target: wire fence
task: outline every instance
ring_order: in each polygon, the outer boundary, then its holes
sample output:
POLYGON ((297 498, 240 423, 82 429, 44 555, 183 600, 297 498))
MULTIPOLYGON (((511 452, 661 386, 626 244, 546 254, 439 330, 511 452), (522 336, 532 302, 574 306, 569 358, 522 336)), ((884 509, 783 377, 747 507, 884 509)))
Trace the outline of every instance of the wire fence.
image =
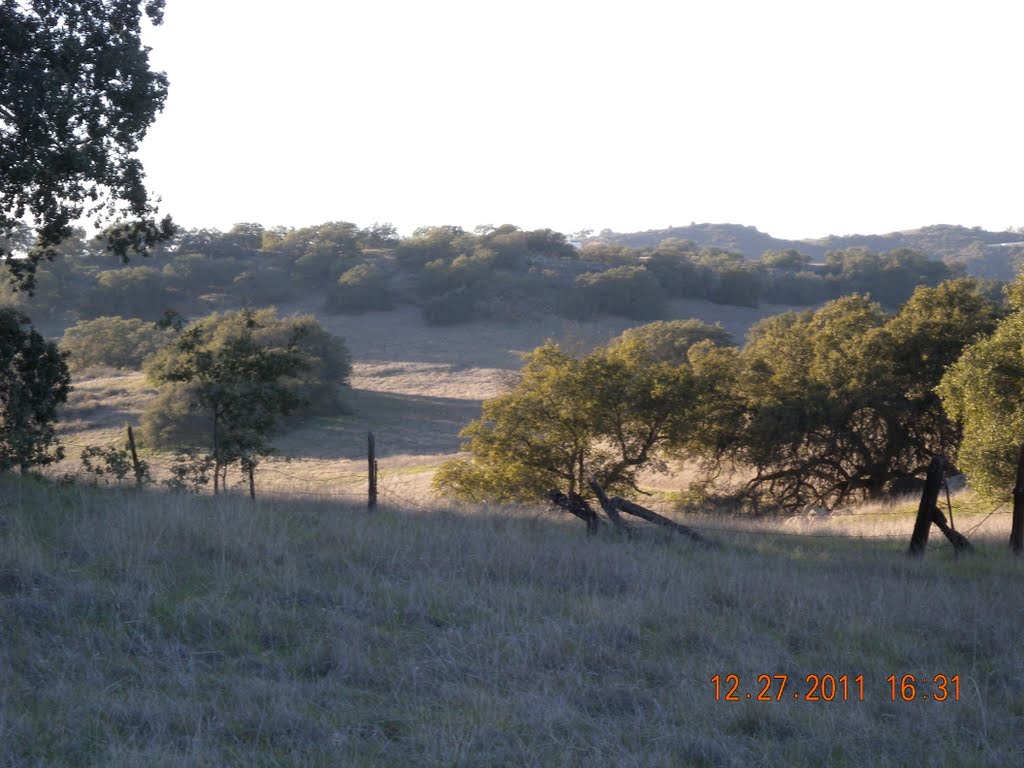
MULTIPOLYGON (((737 525, 682 518, 701 533, 743 537, 880 541, 907 540, 913 523, 908 522, 907 531, 870 533, 854 530, 856 525, 880 518, 910 517, 907 511, 894 506, 852 515, 838 514, 803 515, 771 520, 748 519, 737 525), (786 525, 789 520, 801 526, 801 530, 782 530, 779 525, 786 525), (812 526, 819 526, 828 530, 807 530, 812 526)), ((335 501, 347 505, 369 502, 368 483, 371 471, 336 471, 329 474, 307 474, 282 468, 292 465, 288 459, 270 458, 259 463, 256 468, 256 497, 263 498, 335 501), (284 487, 272 483, 279 477, 289 483, 284 487)), ((451 507, 443 501, 412 498, 404 488, 400 490, 392 484, 393 474, 386 469, 376 474, 376 498, 380 504, 402 510, 435 511, 451 507)), ((952 503, 947 508, 962 519, 969 516, 972 526, 962 533, 967 537, 972 536, 995 516, 1012 514, 1002 502, 985 513, 973 512, 975 505, 952 503), (985 515, 975 522, 977 514, 985 515)), ((109 477, 82 470, 60 473, 58 479, 67 482, 130 486, 136 482, 132 474, 111 483, 109 477)), ((161 455, 145 459, 145 466, 166 476, 157 480, 150 478, 152 484, 168 484, 167 479, 180 473, 181 463, 166 463, 161 455)), ((236 471, 221 490, 227 495, 249 495, 249 478, 236 471)), ((663 499, 646 502, 671 516, 674 509, 673 501, 663 499)), ((88 449, 95 444, 61 438, 61 445, 66 449, 88 449)), ((329 462, 367 462, 367 455, 337 457, 329 462)), ((953 546, 943 537, 928 544, 929 550, 953 546)), ((213 494, 211 483, 208 487, 191 489, 202 494, 213 494)))

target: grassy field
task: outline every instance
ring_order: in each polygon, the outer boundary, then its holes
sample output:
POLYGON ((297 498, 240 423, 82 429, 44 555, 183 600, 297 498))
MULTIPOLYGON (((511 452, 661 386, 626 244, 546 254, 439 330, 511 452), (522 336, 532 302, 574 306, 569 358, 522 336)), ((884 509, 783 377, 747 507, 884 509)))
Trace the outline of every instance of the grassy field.
MULTIPOLYGON (((289 459, 287 466, 265 467, 256 481, 261 492, 285 494, 294 492, 345 495, 365 488, 366 432, 375 432, 380 468, 395 497, 432 504, 431 481, 435 468, 459 452, 459 430, 479 415, 482 402, 503 392, 514 384, 522 355, 552 338, 574 353, 586 353, 638 323, 621 318, 605 317, 582 323, 548 315, 518 324, 483 322, 451 327, 424 327, 417 308, 405 305, 394 310, 353 316, 321 315, 317 318, 328 331, 344 338, 354 360, 351 388, 346 395, 350 413, 335 419, 319 419, 281 436, 276 442, 282 458, 289 459)), ((156 394, 139 372, 84 371, 74 382, 75 389, 61 413, 60 434, 68 448, 68 459, 49 471, 53 476, 80 471, 78 457, 84 445, 123 445, 125 424, 137 424, 145 403, 156 394)), ((749 326, 758 319, 783 311, 786 307, 768 306, 757 309, 717 305, 702 301, 679 300, 671 303, 671 317, 719 322, 740 342, 749 326)), ((686 480, 685 468, 679 468, 678 476, 644 476, 644 486, 662 494, 680 489, 686 480)), ((323 299, 315 298, 280 307, 279 314, 316 313, 323 299)), ((145 453, 159 479, 171 457, 145 453)))
MULTIPOLYGON (((689 516, 686 521, 723 545, 712 551, 645 529, 636 538, 586 537, 578 521, 550 510, 448 507, 429 493, 433 470, 458 451, 458 431, 515 379, 521 354, 551 338, 582 354, 631 324, 608 318, 583 325, 549 318, 514 326, 489 323, 426 330, 413 308, 320 320, 346 339, 355 363, 347 416, 312 421, 277 440, 283 459, 260 467, 255 505, 231 477, 233 493, 217 498, 0 477, 0 768, 19 766, 979 766, 1019 764, 1024 756, 1024 645, 1020 641, 1022 562, 1007 553, 1008 517, 961 494, 955 497, 955 522, 981 551, 956 559, 937 531, 922 561, 905 557, 916 505, 906 502, 782 520, 689 516), (374 514, 365 509, 366 433, 376 432, 383 504, 374 514), (918 683, 914 701, 904 701, 886 679, 949 677, 947 701, 935 701, 936 685, 918 683), (787 675, 784 692, 775 678, 760 702, 758 676, 787 675), (838 695, 812 682, 828 674, 841 683, 838 695)), ((81 446, 118 444, 154 393, 139 372, 93 371, 77 380, 59 427, 70 458, 49 473, 76 472, 81 446)), ((783 308, 743 309, 677 301, 673 316, 720 320, 739 340, 751 322, 783 308)), ((644 477, 656 507, 671 507, 671 494, 685 485, 685 467, 673 475, 644 477)), ((159 479, 168 457, 146 452, 159 479)), ((315 310, 313 303, 282 308, 282 313, 315 310)))
MULTIPOLYGON (((916 562, 903 555, 907 539, 880 538, 877 519, 848 519, 828 537, 795 536, 781 523, 715 536, 723 548, 711 551, 649 531, 634 539, 586 538, 580 526, 539 510, 405 512, 303 500, 258 501, 71 487, 3 476, 0 486, 0 766, 339 766, 983 766, 1020 764, 1024 747, 1024 645, 1020 641, 1022 562, 1006 552, 1005 533, 972 537, 983 551, 957 560, 941 545, 916 562), (894 701, 888 677, 948 675, 948 700, 935 702, 936 685, 917 684, 928 700, 894 701), (846 699, 807 701, 813 675, 849 676, 846 699), (724 699, 728 675, 738 676, 737 701, 716 700, 712 678, 718 675, 724 699), (777 680, 759 702, 759 675, 788 675, 781 701, 777 680)), ((910 517, 898 509, 876 510, 909 535, 910 517)))

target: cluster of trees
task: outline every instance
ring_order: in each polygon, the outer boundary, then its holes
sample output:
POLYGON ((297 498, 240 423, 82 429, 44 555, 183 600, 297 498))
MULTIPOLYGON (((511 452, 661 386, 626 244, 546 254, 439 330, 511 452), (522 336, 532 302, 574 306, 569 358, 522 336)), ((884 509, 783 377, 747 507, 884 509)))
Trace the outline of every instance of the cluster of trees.
MULTIPOLYGON (((106 251, 103 238, 86 239, 79 230, 53 250, 60 256, 35 268, 35 298, 18 291, 15 285, 0 286, 0 304, 70 322, 114 315, 155 322, 169 308, 186 315, 235 306, 267 306, 315 293, 324 298, 323 312, 352 313, 392 309, 399 300, 417 302, 428 325, 447 325, 487 318, 504 320, 553 311, 580 321, 607 314, 642 320, 666 318, 670 298, 706 299, 721 304, 755 307, 764 302, 797 305, 813 305, 853 292, 865 293, 891 310, 907 299, 917 285, 935 285, 958 274, 956 268, 905 249, 880 254, 854 249, 829 253, 823 263, 812 264, 808 257, 794 250, 765 252, 757 262, 718 247, 697 247, 690 241, 668 240, 651 249, 599 243, 576 248, 564 235, 548 230, 523 231, 512 225, 481 227, 472 233, 452 226, 422 228, 402 239, 389 224, 362 228, 340 220, 298 229, 270 228, 254 223, 239 223, 226 232, 211 230, 182 230, 155 248, 147 261, 124 267, 106 251)), ((33 242, 27 228, 15 228, 8 241, 33 242)))
POLYGON ((208 317, 187 327, 174 340, 145 362, 148 379, 162 387, 159 395, 143 414, 142 435, 155 446, 208 443, 216 493, 230 465, 235 463, 250 476, 260 459, 273 451, 269 441, 281 419, 301 409, 337 408, 337 387, 346 382, 351 368, 341 341, 325 333, 311 317, 278 320, 273 310, 243 311, 208 317))
POLYGON ((1003 490, 1024 417, 1022 405, 1024 301, 1007 320, 975 280, 959 279, 917 289, 906 304, 891 313, 861 294, 835 299, 817 310, 774 316, 753 327, 743 349, 732 347, 722 329, 689 322, 658 323, 636 329, 582 359, 574 359, 551 342, 528 355, 521 380, 511 392, 484 403, 482 417, 463 431, 470 457, 447 463, 434 479, 440 490, 464 498, 535 499, 557 486, 585 495, 588 475, 612 488, 634 487, 638 469, 663 469, 666 458, 679 457, 700 461, 705 486, 737 468, 749 478, 739 496, 753 506, 793 509, 809 504, 833 507, 855 499, 879 497, 900 480, 921 475, 934 455, 959 456, 970 477, 985 478, 978 461, 991 461, 996 446, 1000 462, 994 470, 1003 490), (1007 425, 995 438, 985 431, 994 420, 1007 425), (1016 367, 1004 365, 1015 340, 1016 367), (986 396, 985 386, 1000 388, 1001 397, 986 396), (991 378, 992 370, 1002 370, 1006 381, 991 378))
MULTIPOLYGON (((61 454, 47 450, 56 446, 51 432, 56 406, 66 398, 68 372, 96 366, 144 370, 150 382, 159 387, 158 394, 144 411, 139 432, 144 446, 190 452, 192 459, 183 463, 183 472, 213 477, 216 492, 232 463, 250 474, 262 458, 272 452, 270 441, 279 428, 311 415, 337 415, 346 409, 342 393, 351 375, 351 359, 343 340, 328 333, 311 315, 279 318, 273 308, 211 314, 186 326, 182 317, 169 314, 157 324, 132 318, 103 317, 81 322, 67 329, 58 347, 30 334, 12 335, 34 355, 30 393, 9 397, 9 404, 26 401, 47 409, 40 412, 38 436, 20 425, 13 417, 6 422, 34 447, 32 457, 19 459, 26 466, 48 463, 61 454)), ((27 321, 9 309, 1 317, 13 323, 27 321)), ((113 452, 95 454, 110 466, 113 452)), ((83 456, 86 471, 94 471, 83 456)), ((25 353, 14 358, 24 364, 25 353)))
MULTIPOLYGON (((431 227, 401 241, 389 224, 362 229, 344 221, 288 230, 241 223, 228 232, 178 232, 168 217, 158 222, 135 151, 166 98, 167 77, 151 70, 139 35, 143 16, 161 23, 164 0, 27 0, 0 4, 0 250, 11 274, 0 316, 0 470, 44 464, 58 456, 51 423, 71 384, 64 352, 42 338, 14 307, 25 305, 23 290, 42 292, 40 306, 68 307, 76 319, 105 319, 97 325, 75 326, 66 338, 76 365, 132 363, 150 353, 159 336, 146 322, 211 290, 247 304, 286 299, 294 292, 327 286, 327 308, 339 312, 386 308, 391 303, 385 255, 413 275, 428 323, 469 321, 489 308, 521 302, 545 285, 564 313, 584 318, 603 312, 647 319, 662 316, 667 297, 688 296, 754 307, 762 300, 806 304, 834 299, 816 312, 782 314, 756 327, 742 351, 725 345, 719 330, 666 325, 633 335, 577 361, 550 343, 530 354, 517 389, 484 405, 483 418, 465 429, 473 459, 454 462, 438 473, 438 485, 461 495, 529 495, 556 480, 579 492, 591 472, 607 487, 636 486, 636 472, 674 452, 700 458, 709 473, 731 464, 754 469, 748 493, 788 507, 807 502, 838 504, 858 492, 877 496, 891 480, 918 473, 930 455, 957 453, 980 489, 994 492, 1012 467, 1013 437, 1020 434, 1024 289, 1016 283, 1006 318, 978 284, 954 280, 952 269, 911 250, 833 252, 818 266, 796 252, 767 252, 756 264, 725 250, 669 240, 646 250, 598 244, 579 252, 560 233, 503 226, 468 233, 457 227, 431 227), (608 263, 563 285, 561 273, 537 268, 533 261, 554 258, 608 263), (157 264, 104 270, 102 260, 159 249, 157 264), (99 240, 88 244, 72 224, 84 214, 110 225, 99 240), (129 339, 119 356, 91 342, 117 332, 129 339), (127 315, 139 323, 117 326, 111 314, 127 315)), ((179 439, 187 421, 201 413, 211 425, 214 480, 235 460, 251 471, 279 419, 334 393, 349 373, 347 352, 311 319, 278 320, 274 315, 246 311, 213 316, 190 326, 148 357, 147 374, 165 388, 144 429, 154 442, 179 439)))
POLYGON ((277 317, 273 309, 216 313, 191 324, 143 364, 147 378, 159 387, 159 393, 143 412, 140 431, 145 444, 153 448, 205 447, 213 460, 215 482, 234 461, 247 470, 270 451, 269 440, 285 417, 301 418, 316 415, 335 415, 343 411, 342 387, 348 384, 352 363, 342 340, 326 332, 312 316, 277 317))

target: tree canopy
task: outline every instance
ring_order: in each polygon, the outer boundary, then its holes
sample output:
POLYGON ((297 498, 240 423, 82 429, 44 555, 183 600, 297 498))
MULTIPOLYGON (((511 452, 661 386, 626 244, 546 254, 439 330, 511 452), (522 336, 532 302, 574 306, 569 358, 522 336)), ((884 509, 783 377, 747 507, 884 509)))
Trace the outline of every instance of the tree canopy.
POLYGON ((1009 291, 1012 311, 990 335, 977 339, 947 371, 937 389, 948 415, 962 424, 963 437, 958 463, 967 475, 973 488, 988 498, 1007 500, 1014 485, 1017 452, 1024 437, 1024 280, 1018 278, 1009 291))
POLYGON ((435 486, 453 496, 474 500, 528 500, 538 498, 555 486, 588 496, 587 479, 592 474, 602 486, 611 489, 637 489, 637 473, 642 469, 663 469, 662 448, 683 441, 694 425, 699 384, 687 366, 653 362, 629 346, 597 350, 581 360, 571 356, 552 341, 525 355, 525 364, 519 384, 512 391, 484 403, 482 417, 462 430, 473 458, 448 461, 435 475, 435 486))
MULTIPOLYGON (((279 402, 294 402, 294 406, 276 409, 272 427, 260 427, 269 435, 282 421, 278 418, 293 412, 298 416, 318 414, 336 415, 342 407, 340 388, 347 383, 351 372, 350 356, 342 340, 326 332, 311 315, 278 318, 273 308, 255 311, 246 310, 209 315, 186 328, 180 337, 146 360, 145 370, 150 380, 161 385, 160 392, 142 416, 142 435, 148 444, 159 447, 212 445, 212 428, 214 417, 211 395, 202 393, 202 387, 243 393, 260 381, 260 391, 268 396, 268 410, 276 397, 279 402)), ((245 417, 245 398, 240 395, 238 419, 245 417)), ((228 413, 228 421, 236 417, 228 413)))
POLYGON ((959 427, 944 414, 935 390, 945 370, 969 343, 994 328, 997 310, 972 281, 957 279, 934 288, 920 287, 901 309, 891 316, 864 296, 854 295, 833 301, 816 311, 790 312, 764 320, 752 329, 746 348, 721 367, 719 415, 699 437, 706 461, 726 459, 734 465, 752 468, 755 474, 748 487, 753 497, 791 509, 809 503, 832 507, 857 497, 878 497, 892 481, 922 474, 933 455, 955 456, 960 440, 959 427))
POLYGON ((9 248, 3 252, 15 283, 31 290, 36 263, 70 234, 75 221, 84 215, 103 223, 115 222, 107 231, 109 247, 124 259, 131 252, 142 252, 174 232, 169 217, 156 222, 156 209, 145 187, 143 168, 134 153, 167 96, 167 76, 149 69, 148 48, 142 45, 140 35, 143 13, 154 24, 162 23, 163 0, 0 0, 0 234, 6 235, 26 219, 36 228, 36 246, 21 254, 9 248), (123 215, 134 220, 117 221, 123 215))
POLYGON ((47 341, 29 325, 28 318, 13 310, 4 308, 0 310, 0 471, 19 467, 23 472, 32 466, 48 464, 62 457, 54 432, 57 407, 65 401, 71 389, 70 378, 63 354, 58 351, 56 344, 47 341))
POLYGON ((227 333, 221 333, 219 343, 212 344, 211 324, 193 324, 168 345, 147 369, 150 379, 157 383, 177 383, 188 385, 196 406, 209 418, 211 451, 214 463, 215 493, 222 468, 236 460, 252 466, 258 457, 271 453, 269 438, 281 418, 299 407, 303 400, 282 381, 305 366, 305 361, 297 350, 298 334, 293 335, 282 350, 259 344, 254 333, 261 327, 253 311, 242 311, 227 333))

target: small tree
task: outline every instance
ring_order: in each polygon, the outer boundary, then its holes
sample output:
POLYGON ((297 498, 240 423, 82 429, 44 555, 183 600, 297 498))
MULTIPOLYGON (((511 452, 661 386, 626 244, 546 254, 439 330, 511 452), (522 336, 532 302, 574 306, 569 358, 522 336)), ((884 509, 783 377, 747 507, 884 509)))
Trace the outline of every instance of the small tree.
POLYGON ((297 409, 304 401, 282 380, 307 367, 307 362, 297 350, 298 338, 291 339, 284 349, 269 348, 258 343, 255 334, 261 327, 252 311, 244 310, 237 316, 242 322, 215 345, 211 344, 211 324, 198 323, 187 329, 161 352, 148 369, 149 377, 157 383, 179 383, 189 385, 196 402, 208 418, 214 474, 214 493, 218 491, 221 479, 230 464, 239 461, 248 466, 254 465, 258 457, 273 452, 268 441, 280 418, 297 409))
POLYGON ((57 407, 65 402, 71 389, 69 372, 63 355, 54 343, 47 341, 30 326, 28 318, 12 309, 0 309, 0 470, 7 471, 17 466, 23 473, 32 466, 48 464, 64 457, 53 430, 57 407))
POLYGON ((664 446, 683 442, 693 423, 698 386, 688 367, 654 362, 628 348, 600 349, 580 361, 550 342, 528 354, 520 383, 510 392, 484 403, 482 418, 469 424, 461 434, 472 459, 447 461, 435 476, 435 487, 459 498, 529 500, 543 496, 553 485, 588 496, 587 479, 592 473, 602 486, 615 490, 635 489, 640 469, 665 469, 659 453, 664 446))

